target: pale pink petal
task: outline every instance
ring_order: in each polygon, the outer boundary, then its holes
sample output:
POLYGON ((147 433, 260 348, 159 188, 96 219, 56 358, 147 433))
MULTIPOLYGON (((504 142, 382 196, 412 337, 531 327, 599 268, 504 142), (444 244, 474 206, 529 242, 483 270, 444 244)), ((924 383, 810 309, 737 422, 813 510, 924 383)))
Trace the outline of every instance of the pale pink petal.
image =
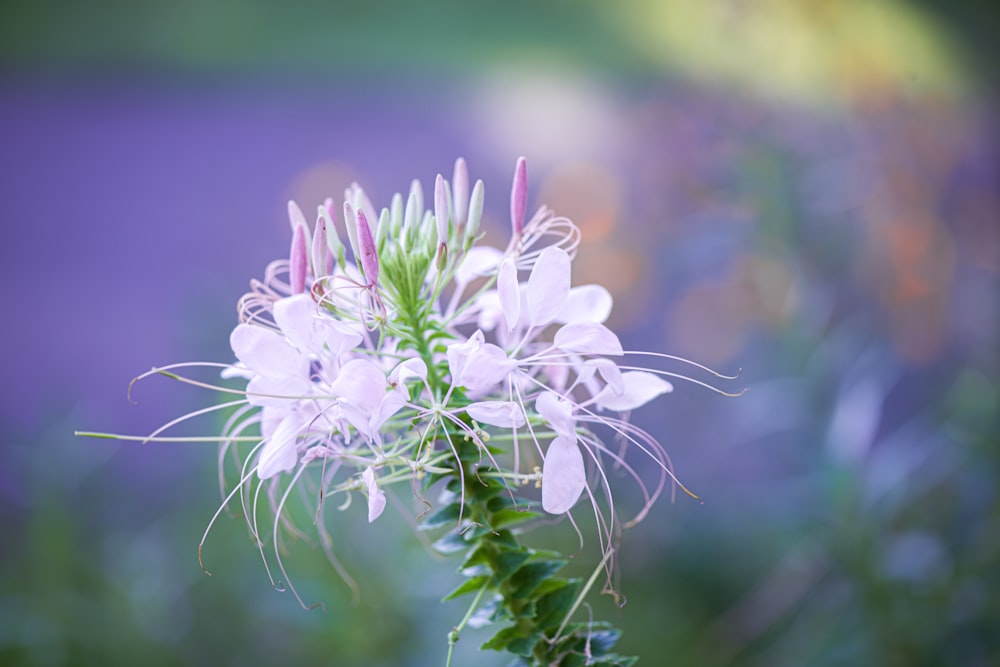
POLYGON ((529 277, 527 288, 527 312, 531 326, 542 326, 554 320, 564 306, 570 288, 571 274, 571 259, 565 251, 555 246, 549 246, 540 253, 529 277))
POLYGON ((502 257, 502 251, 489 246, 475 246, 466 253, 462 262, 456 271, 454 279, 457 285, 463 287, 476 278, 491 274, 496 268, 502 257))
POLYGON ((370 523, 379 517, 384 511, 386 504, 386 499, 385 495, 377 486, 375 479, 374 471, 369 467, 362 472, 362 479, 367 488, 368 502, 368 519, 370 523))
POLYGON ((301 418, 294 413, 286 416, 278 425, 267 441, 262 447, 258 458, 257 473, 260 479, 267 479, 275 475, 293 469, 297 462, 296 439, 302 427, 301 418))
POLYGON ((518 403, 510 401, 484 401, 468 405, 465 409, 471 418, 480 423, 503 428, 519 428, 525 424, 525 419, 522 408, 518 403))
POLYGON ((563 514, 573 507, 586 487, 586 478, 583 457, 574 437, 560 435, 551 442, 545 456, 542 473, 542 506, 545 511, 554 514, 563 514))
POLYGON ((343 365, 338 376, 330 386, 330 393, 347 403, 360 409, 365 416, 366 421, 371 415, 381 402, 385 395, 387 383, 385 374, 379 366, 367 359, 353 359, 343 365))
POLYGON ((355 331, 331 318, 317 306, 309 293, 303 293, 276 301, 273 308, 275 322, 292 344, 302 352, 316 357, 321 356, 327 347, 335 357, 357 346, 363 337, 355 331))
POLYGON ((616 396, 621 396, 625 390, 625 384, 622 373, 616 364, 608 359, 596 358, 585 361, 585 366, 591 366, 596 368, 604 380, 616 396))
POLYGON ((586 321, 603 323, 610 315, 613 305, 613 298, 606 288, 597 284, 591 284, 570 288, 566 300, 556 320, 563 323, 586 321))
POLYGON ((246 389, 248 402, 252 405, 277 407, 288 404, 309 396, 313 390, 312 383, 308 381, 308 376, 293 377, 289 376, 281 377, 258 375, 250 380, 246 389))
POLYGON ((405 383, 413 378, 424 380, 427 376, 427 367, 425 362, 418 357, 413 357, 400 362, 392 371, 389 376, 389 380, 391 384, 396 384, 405 383))
POLYGON ((558 435, 575 438, 576 422, 572 415, 572 405, 565 399, 550 391, 546 391, 539 395, 535 404, 536 409, 543 419, 550 424, 558 435))
POLYGON ((673 388, 672 384, 655 374, 644 371, 630 371, 621 374, 624 385, 624 391, 620 394, 616 394, 615 390, 609 385, 602 390, 596 398, 597 404, 604 408, 616 411, 625 411, 640 407, 660 395, 671 392, 673 388))
POLYGON ((553 344, 561 350, 589 355, 623 355, 623 349, 618 338, 612 331, 602 324, 595 322, 574 322, 562 326, 554 335, 553 344))
POLYGON ((518 282, 516 265, 513 258, 508 257, 501 263, 497 275, 497 289, 508 332, 513 331, 520 317, 520 290, 518 282))
POLYGON ((259 374, 278 377, 287 376, 303 376, 308 374, 309 360, 303 356, 280 334, 264 327, 245 324, 240 324, 231 332, 230 343, 233 351, 239 360, 251 370, 259 374))
POLYGON ((485 343, 482 331, 478 330, 465 342, 452 344, 448 347, 447 354, 453 383, 474 392, 485 391, 493 388, 503 380, 514 366, 514 362, 510 361, 503 350, 495 345, 485 343))

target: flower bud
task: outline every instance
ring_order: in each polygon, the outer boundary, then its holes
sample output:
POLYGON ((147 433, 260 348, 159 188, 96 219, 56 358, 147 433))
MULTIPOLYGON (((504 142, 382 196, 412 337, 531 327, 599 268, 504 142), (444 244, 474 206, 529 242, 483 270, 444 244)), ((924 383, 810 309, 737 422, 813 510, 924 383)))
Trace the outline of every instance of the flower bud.
POLYGON ((469 205, 469 190, 468 171, 464 159, 460 157, 456 161, 452 181, 453 207, 454 211, 453 218, 455 224, 457 228, 461 228, 466 224, 467 220, 469 205))
POLYGON ((290 251, 290 267, 289 269, 291 290, 292 294, 297 294, 305 291, 306 278, 308 263, 308 259, 306 243, 306 226, 303 224, 294 227, 290 251))
POLYGON ((527 182, 526 161, 524 157, 520 157, 517 161, 513 181, 511 195, 511 217, 512 231, 515 238, 519 238, 522 234, 524 225, 527 203, 527 182))
POLYGON ((359 209, 356 213, 357 219, 357 234, 360 253, 360 262, 366 281, 366 286, 373 286, 377 283, 379 267, 377 252, 374 239, 364 211, 359 209))
POLYGON ((442 175, 438 174, 435 183, 435 218, 437 234, 437 239, 439 244, 447 244, 449 231, 449 212, 448 195, 445 182, 442 175))
POLYGON ((470 247, 475 242, 478 232, 482 216, 484 200, 484 185, 482 180, 477 180, 473 189, 470 201, 465 240, 466 247, 470 247))

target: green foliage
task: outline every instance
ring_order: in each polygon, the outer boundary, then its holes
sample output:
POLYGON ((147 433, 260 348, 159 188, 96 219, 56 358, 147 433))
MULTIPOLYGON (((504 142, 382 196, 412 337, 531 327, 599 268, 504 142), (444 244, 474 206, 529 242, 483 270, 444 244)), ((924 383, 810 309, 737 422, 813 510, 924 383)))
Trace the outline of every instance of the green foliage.
POLYGON ((449 526, 449 530, 433 544, 442 553, 465 553, 458 571, 467 579, 442 599, 448 601, 472 594, 476 595, 465 621, 452 634, 452 645, 457 639, 458 633, 470 618, 503 625, 481 648, 519 656, 523 664, 536 666, 633 665, 637 659, 615 655, 612 650, 621 633, 606 623, 569 623, 586 588, 580 579, 556 576, 568 561, 555 552, 532 549, 520 544, 514 529, 541 514, 518 504, 510 494, 504 482, 481 468, 483 457, 476 444, 454 434, 451 443, 458 455, 450 473, 436 475, 433 482, 444 482, 455 499, 427 517, 420 527, 429 530, 449 526))

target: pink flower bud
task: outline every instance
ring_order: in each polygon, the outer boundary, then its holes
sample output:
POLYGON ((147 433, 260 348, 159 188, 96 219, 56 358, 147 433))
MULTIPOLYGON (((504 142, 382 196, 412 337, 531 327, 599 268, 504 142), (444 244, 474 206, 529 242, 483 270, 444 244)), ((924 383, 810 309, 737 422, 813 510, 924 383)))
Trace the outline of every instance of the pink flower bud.
POLYGON ((291 293, 296 294, 301 293, 305 291, 305 287, 308 262, 308 258, 306 244, 306 228, 304 224, 295 225, 290 250, 290 279, 291 293))
POLYGON ((362 209, 357 209, 356 213, 357 223, 357 233, 361 267, 364 273, 367 286, 372 286, 377 283, 379 267, 376 245, 366 216, 362 209))
POLYGON ((511 215, 512 231, 515 238, 519 238, 522 234, 524 225, 527 203, 527 182, 526 161, 524 157, 520 157, 517 161, 513 180, 511 196, 511 215))

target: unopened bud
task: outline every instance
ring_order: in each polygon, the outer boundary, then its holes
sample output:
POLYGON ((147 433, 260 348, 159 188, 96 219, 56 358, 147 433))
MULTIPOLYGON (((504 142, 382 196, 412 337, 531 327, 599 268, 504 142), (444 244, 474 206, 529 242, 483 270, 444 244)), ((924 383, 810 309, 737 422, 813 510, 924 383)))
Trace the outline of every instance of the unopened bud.
POLYGON ((446 244, 448 239, 449 211, 448 194, 446 190, 446 185, 442 175, 438 174, 435 183, 435 215, 437 238, 439 244, 446 244))
POLYGON ((453 217, 456 227, 460 229, 466 224, 469 207, 469 190, 468 171, 464 159, 460 157, 456 160, 452 182, 453 205, 454 213, 453 217))
POLYGON ((377 252, 374 239, 367 219, 363 210, 358 210, 356 214, 357 218, 357 233, 360 252, 360 262, 365 278, 367 287, 377 284, 379 267, 377 252))
POLYGON ((290 266, 289 270, 290 278, 290 285, 292 294, 297 294, 305 291, 305 287, 308 261, 306 242, 306 228, 304 224, 295 226, 293 233, 290 251, 290 266))
POLYGON ((469 247, 475 242, 478 232, 482 216, 484 201, 484 183, 478 179, 474 186, 470 200, 468 219, 466 229, 465 246, 469 247))
POLYGON ((522 234, 524 225, 527 203, 527 182, 526 161, 524 157, 520 157, 517 161, 513 181, 511 195, 511 217, 512 231, 515 238, 519 238, 522 234))

